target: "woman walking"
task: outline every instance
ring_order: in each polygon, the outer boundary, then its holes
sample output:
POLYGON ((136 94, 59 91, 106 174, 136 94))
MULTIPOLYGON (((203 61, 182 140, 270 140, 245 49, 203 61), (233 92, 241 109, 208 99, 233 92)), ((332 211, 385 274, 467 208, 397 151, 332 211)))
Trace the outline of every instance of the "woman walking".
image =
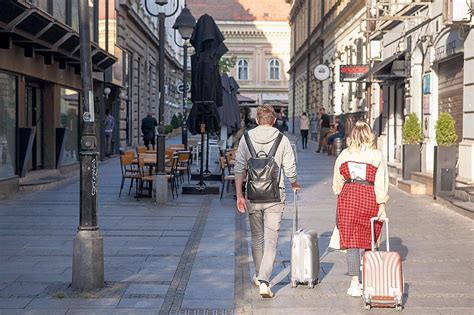
POLYGON ((307 149, 308 135, 309 131, 310 121, 305 111, 303 113, 300 119, 300 130, 302 138, 302 149, 307 149))
POLYGON ((346 293, 351 296, 362 296, 362 289, 359 281, 360 261, 360 250, 371 250, 371 236, 370 217, 378 217, 378 222, 375 223, 375 240, 379 237, 382 227, 382 223, 386 217, 385 204, 388 200, 388 176, 387 165, 380 151, 376 150, 374 145, 375 137, 368 123, 358 121, 354 127, 348 140, 348 148, 343 151, 336 160, 333 178, 333 191, 338 196, 337 209, 337 224, 340 234, 340 249, 347 249, 347 256, 348 274, 351 278, 351 284, 346 293))

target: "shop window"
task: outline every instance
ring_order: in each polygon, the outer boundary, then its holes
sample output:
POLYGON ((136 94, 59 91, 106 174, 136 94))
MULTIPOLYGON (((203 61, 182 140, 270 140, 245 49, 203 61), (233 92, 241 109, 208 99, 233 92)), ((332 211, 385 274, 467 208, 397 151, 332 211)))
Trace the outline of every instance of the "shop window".
POLYGON ((280 80, 280 64, 278 60, 274 59, 271 59, 269 63, 269 79, 272 80, 280 80))
POLYGON ((66 165, 76 163, 79 159, 79 93, 73 90, 62 88, 61 91, 61 97, 60 110, 61 114, 60 123, 61 127, 66 128, 66 141, 62 158, 61 165, 66 165))
POLYGON ((53 16, 58 20, 64 23, 66 23, 66 11, 67 13, 66 6, 67 8, 66 0, 56 0, 54 1, 53 2, 53 16))
POLYGON ((48 0, 30 0, 29 2, 37 7, 42 10, 46 12, 49 12, 48 7, 48 0))
POLYGON ((16 130, 17 132, 16 123, 17 107, 16 92, 16 77, 4 73, 0 73, 0 179, 9 177, 15 175, 16 171, 16 130))
POLYGON ((238 62, 238 80, 248 80, 248 61, 244 59, 240 59, 238 62))

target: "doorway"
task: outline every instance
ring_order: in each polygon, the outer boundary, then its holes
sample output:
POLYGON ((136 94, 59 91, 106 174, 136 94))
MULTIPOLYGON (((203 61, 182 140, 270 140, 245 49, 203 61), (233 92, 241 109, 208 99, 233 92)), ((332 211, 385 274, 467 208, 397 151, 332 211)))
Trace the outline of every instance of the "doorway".
POLYGON ((44 160, 43 143, 43 90, 41 84, 34 82, 27 82, 25 88, 25 102, 24 106, 25 120, 25 127, 30 128, 35 128, 35 134, 32 152, 32 157, 30 160, 28 167, 28 171, 32 171, 42 169, 44 160))

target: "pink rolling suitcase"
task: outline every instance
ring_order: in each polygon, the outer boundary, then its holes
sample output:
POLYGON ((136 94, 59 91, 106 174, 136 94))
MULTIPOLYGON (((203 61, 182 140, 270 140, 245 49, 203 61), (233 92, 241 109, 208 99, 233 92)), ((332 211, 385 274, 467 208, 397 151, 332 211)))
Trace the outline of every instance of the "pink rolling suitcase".
POLYGON ((372 251, 366 251, 362 260, 362 280, 363 290, 364 308, 368 310, 372 307, 394 307, 398 310, 402 310, 402 302, 404 283, 402 268, 402 261, 399 252, 390 252, 388 225, 389 221, 388 217, 385 221, 386 237, 386 251, 375 251, 374 228, 374 224, 377 218, 371 218, 372 251))

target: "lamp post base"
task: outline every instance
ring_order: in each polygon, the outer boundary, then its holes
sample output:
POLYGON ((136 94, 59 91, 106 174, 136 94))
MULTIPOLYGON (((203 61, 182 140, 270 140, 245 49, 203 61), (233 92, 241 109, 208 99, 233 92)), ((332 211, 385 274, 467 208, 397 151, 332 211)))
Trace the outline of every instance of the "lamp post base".
POLYGON ((155 202, 158 204, 166 204, 168 201, 168 180, 166 174, 158 174, 155 176, 154 183, 154 194, 155 202))
POLYGON ((72 287, 75 289, 92 289, 104 287, 104 266, 103 243, 103 239, 99 231, 100 230, 79 230, 74 240, 73 251, 73 262, 72 287))

